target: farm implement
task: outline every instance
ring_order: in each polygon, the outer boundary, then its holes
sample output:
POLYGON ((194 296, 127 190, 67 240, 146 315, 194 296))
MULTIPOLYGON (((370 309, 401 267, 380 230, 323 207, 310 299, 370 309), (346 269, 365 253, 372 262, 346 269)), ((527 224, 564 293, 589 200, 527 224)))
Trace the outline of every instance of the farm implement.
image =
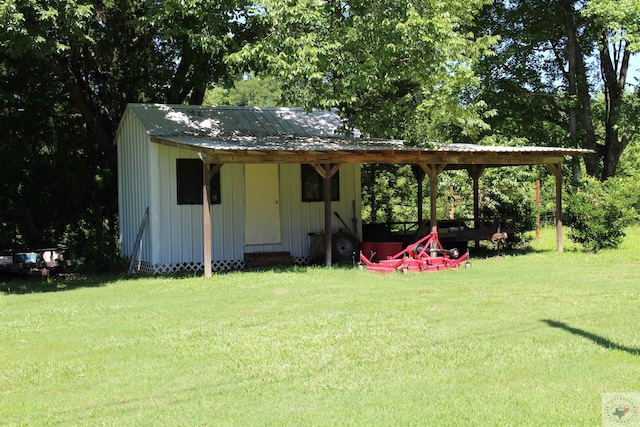
POLYGON ((373 262, 373 252, 368 259, 361 251, 359 266, 368 270, 383 273, 391 273, 396 271, 409 272, 431 272, 448 269, 457 269, 461 263, 465 261, 465 267, 469 268, 472 264, 468 261, 469 253, 467 252, 460 257, 458 249, 444 249, 439 241, 437 232, 432 232, 393 256, 389 256, 385 259, 373 262))
POLYGON ((44 249, 37 249, 32 251, 15 253, 10 251, 4 252, 0 252, 0 273, 16 273, 43 276, 48 276, 53 273, 55 274, 74 264, 73 254, 70 248, 65 245, 59 244, 55 247, 44 249))

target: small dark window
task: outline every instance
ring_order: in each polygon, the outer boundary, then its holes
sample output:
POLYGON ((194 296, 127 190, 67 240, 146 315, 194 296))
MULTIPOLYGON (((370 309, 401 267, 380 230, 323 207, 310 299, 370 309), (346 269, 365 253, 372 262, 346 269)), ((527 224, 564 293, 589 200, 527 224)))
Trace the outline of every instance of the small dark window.
MULTIPOLYGON (((177 201, 178 205, 202 204, 203 162, 198 159, 176 159, 177 190, 177 201)), ((210 186, 210 204, 221 204, 220 189, 220 172, 211 175, 210 186)))
MULTIPOLYGON (((311 202, 322 201, 324 200, 323 193, 324 180, 318 172, 310 164, 301 164, 302 190, 302 202, 311 202)), ((331 201, 337 201, 340 199, 339 190, 339 171, 337 171, 331 179, 331 201)))

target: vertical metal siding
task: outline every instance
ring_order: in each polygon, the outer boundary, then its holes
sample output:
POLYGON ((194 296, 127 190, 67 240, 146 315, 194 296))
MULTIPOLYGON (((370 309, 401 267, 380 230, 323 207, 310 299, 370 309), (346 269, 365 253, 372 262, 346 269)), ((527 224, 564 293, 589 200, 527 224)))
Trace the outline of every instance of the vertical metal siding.
MULTIPOLYGON (((134 240, 145 208, 150 205, 151 210, 150 221, 144 235, 141 256, 141 260, 157 264, 178 264, 188 262, 201 262, 203 257, 202 238, 202 205, 177 205, 177 192, 175 163, 177 158, 197 158, 194 152, 151 143, 142 129, 133 122, 124 122, 124 130, 118 148, 122 166, 119 170, 122 254, 127 257, 132 253, 134 240), (149 198, 148 193, 156 193, 156 198, 149 198)), ((302 202, 300 165, 280 164, 280 183, 282 239, 282 245, 244 246, 244 166, 240 164, 226 164, 220 169, 222 204, 212 206, 212 260, 242 260, 245 252, 258 252, 284 250, 296 257, 308 257, 310 241, 308 234, 324 230, 324 206, 322 202, 302 202)), ((340 169, 340 200, 332 203, 332 212, 336 210, 350 227, 354 201, 359 221, 360 204, 360 165, 343 165, 340 169)), ((344 227, 333 217, 333 232, 344 227)))
MULTIPOLYGON (((150 220, 143 236, 140 259, 151 264, 178 264, 188 262, 202 262, 203 255, 202 240, 202 205, 177 205, 177 194, 175 162, 177 158, 197 158, 195 152, 152 143, 144 127, 134 112, 128 109, 122 120, 117 139, 119 168, 118 173, 121 253, 124 257, 132 255, 135 238, 146 208, 150 207, 150 220)), ((220 170, 222 204, 212 206, 212 254, 214 261, 242 260, 245 252, 257 252, 283 250, 288 251, 295 257, 309 256, 310 233, 322 231, 324 227, 324 206, 322 202, 301 202, 300 165, 283 164, 279 166, 282 244, 244 247, 244 164, 224 164, 220 170)), ((350 227, 354 201, 360 227, 360 165, 343 165, 340 169, 340 201, 332 202, 332 212, 337 211, 350 227)), ((262 125, 270 130, 289 128, 283 124, 280 116, 283 112, 278 111, 269 116, 261 116, 262 125)), ((343 227, 333 216, 333 232, 343 227)), ((244 123, 239 126, 250 130, 254 123, 244 123)))
POLYGON ((150 143, 146 162, 148 165, 148 177, 149 181, 147 190, 150 210, 149 215, 149 225, 148 229, 149 233, 152 237, 150 241, 150 262, 155 265, 159 263, 162 255, 163 248, 160 240, 155 237, 161 234, 163 229, 160 218, 161 208, 161 201, 162 191, 160 185, 161 168, 159 166, 159 154, 160 148, 159 144, 154 144, 150 143))
MULTIPOLYGON (((202 215, 202 205, 177 205, 176 158, 198 158, 193 151, 158 145, 158 157, 159 183, 157 191, 160 196, 158 215, 159 222, 158 233, 154 235, 160 248, 160 254, 157 263, 166 264, 177 264, 189 262, 203 262, 202 215)), ((212 259, 221 261, 230 260, 241 260, 243 256, 243 225, 242 221, 243 205, 243 180, 242 165, 226 164, 220 168, 221 192, 221 204, 211 206, 212 228, 212 259)))
POLYGON ((242 260, 244 256, 244 222, 243 218, 244 208, 244 167, 240 164, 228 164, 222 166, 220 171, 221 175, 221 190, 222 204, 215 207, 217 208, 213 213, 213 219, 216 224, 217 236, 223 236, 223 239, 215 239, 214 252, 222 254, 215 259, 226 260, 242 260))
MULTIPOLYGON (((280 173, 281 179, 281 217, 283 240, 283 250, 288 251, 295 257, 308 257, 311 239, 308 234, 324 230, 324 202, 302 202, 301 175, 301 166, 296 164, 282 164, 280 173)), ((350 228, 353 215, 353 205, 355 201, 357 218, 360 223, 360 164, 345 164, 340 167, 340 200, 332 202, 332 212, 338 212, 350 228)), ((332 231, 336 232, 344 227, 334 215, 332 221, 332 231)))
MULTIPOLYGON (((145 130, 132 112, 128 110, 123 118, 117 141, 117 148, 119 161, 118 176, 119 200, 119 227, 121 251, 121 256, 128 257, 133 253, 135 241, 145 210, 148 205, 148 165, 147 161, 150 139, 147 135, 145 130)), ((150 261, 150 233, 148 227, 143 235, 142 244, 139 256, 142 261, 150 261)))

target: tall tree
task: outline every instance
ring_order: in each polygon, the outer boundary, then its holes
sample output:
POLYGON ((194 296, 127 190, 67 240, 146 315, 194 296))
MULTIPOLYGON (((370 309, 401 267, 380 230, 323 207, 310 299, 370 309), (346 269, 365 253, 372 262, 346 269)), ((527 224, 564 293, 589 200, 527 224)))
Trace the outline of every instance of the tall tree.
POLYGON ((620 126, 621 111, 623 107, 630 58, 632 54, 640 51, 640 2, 633 0, 623 0, 614 2, 599 0, 591 0, 583 14, 592 19, 596 28, 599 32, 599 36, 597 40, 598 52, 605 102, 605 134, 602 175, 603 180, 615 175, 621 155, 630 142, 632 135, 630 128, 620 126))
MULTIPOLYGON (((413 144, 433 140, 450 140, 457 136, 474 137, 485 125, 482 119, 484 104, 476 100, 471 89, 477 81, 471 70, 475 63, 494 41, 492 36, 477 37, 466 29, 487 0, 450 0, 445 2, 432 0, 308 0, 293 2, 286 0, 259 0, 270 36, 245 47, 235 58, 239 61, 247 62, 283 83, 283 98, 286 103, 308 108, 338 109, 345 120, 345 134, 356 128, 368 136, 409 139, 413 144)), ((390 207, 383 212, 380 204, 407 199, 399 182, 405 179, 407 171, 367 165, 363 171, 365 204, 370 204, 370 221, 400 219, 399 213, 390 207), (394 185, 387 185, 392 176, 394 185)))
MULTIPOLYGON (((65 149, 82 154, 76 160, 86 167, 82 180, 73 180, 70 173, 73 155, 50 162, 55 175, 68 177, 77 188, 68 190, 65 200, 76 196, 76 190, 92 193, 91 199, 79 199, 81 206, 78 213, 66 219, 71 226, 79 224, 78 217, 83 217, 95 231, 107 226, 113 236, 117 220, 116 149, 113 143, 118 121, 128 102, 201 103, 208 83, 229 80, 237 71, 228 66, 223 58, 258 33, 254 18, 257 14, 247 0, 168 0, 160 3, 138 0, 5 0, 0 3, 0 67, 3 98, 0 110, 3 133, 13 137, 1 139, 4 149, 19 150, 21 142, 32 140, 32 128, 44 129, 38 141, 41 149, 25 152, 27 158, 33 160, 43 153, 60 152, 65 149), (19 112, 23 112, 21 120, 11 120, 19 112)), ((32 188, 33 199, 47 200, 44 187, 33 187, 35 169, 28 176, 15 171, 20 162, 15 162, 6 173, 25 178, 14 188, 32 188)))
POLYGON ((493 131, 512 137, 526 138, 531 142, 542 145, 553 144, 593 149, 598 154, 584 157, 587 174, 604 179, 615 174, 617 163, 628 141, 619 134, 618 120, 622 105, 629 56, 637 49, 638 23, 640 19, 637 2, 632 0, 617 2, 590 0, 563 0, 559 2, 550 0, 498 0, 486 8, 478 22, 478 31, 501 35, 501 40, 495 51, 497 55, 484 57, 478 70, 483 79, 484 97, 489 106, 500 113, 490 121, 493 131), (607 128, 604 139, 599 139, 597 118, 592 109, 593 98, 602 87, 607 97, 607 128), (610 13, 611 9, 621 12, 618 19, 610 13))
POLYGON ((469 131, 482 122, 474 120, 482 107, 470 102, 463 106, 460 100, 464 90, 475 81, 471 68, 479 56, 487 51, 493 37, 477 37, 463 30, 486 2, 485 0, 417 1, 382 0, 370 1, 309 0, 297 2, 282 0, 259 1, 270 29, 270 36, 247 46, 237 58, 254 64, 284 82, 284 100, 310 108, 338 108, 348 120, 349 126, 356 127, 367 134, 382 137, 413 137, 417 130, 424 129, 424 120, 431 117, 436 105, 438 113, 449 112, 455 124, 469 131))

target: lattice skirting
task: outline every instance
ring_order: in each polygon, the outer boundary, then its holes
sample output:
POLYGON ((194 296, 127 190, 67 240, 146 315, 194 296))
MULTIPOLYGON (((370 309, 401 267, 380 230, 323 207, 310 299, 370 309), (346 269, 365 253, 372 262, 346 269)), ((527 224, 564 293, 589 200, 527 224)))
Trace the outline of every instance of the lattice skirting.
MULTIPOLYGON (((205 270, 202 262, 190 262, 171 264, 154 264, 144 261, 138 261, 134 266, 134 271, 151 275, 172 273, 181 272, 196 272, 205 270)), ((212 271, 217 272, 223 272, 228 271, 241 270, 246 267, 244 260, 227 260, 217 261, 212 261, 212 271)), ((309 264, 311 258, 307 257, 291 257, 295 265, 301 266, 309 264)))

